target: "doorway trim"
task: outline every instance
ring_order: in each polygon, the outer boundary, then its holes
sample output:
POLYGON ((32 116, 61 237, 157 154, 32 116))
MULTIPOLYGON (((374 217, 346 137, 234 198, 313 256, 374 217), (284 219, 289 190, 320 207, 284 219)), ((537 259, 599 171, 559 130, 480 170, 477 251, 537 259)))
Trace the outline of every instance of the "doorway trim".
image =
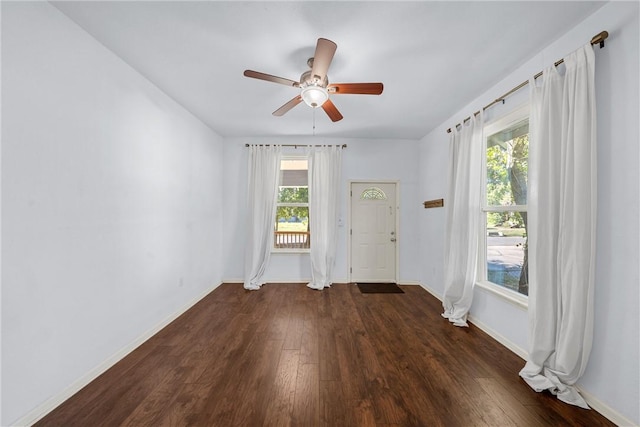
POLYGON ((400 236, 400 180, 353 179, 348 181, 348 188, 347 193, 349 202, 348 205, 348 225, 349 227, 347 236, 348 238, 348 277, 349 283, 353 283, 352 278, 353 255, 352 242, 353 216, 352 218, 352 190, 353 184, 362 184, 373 185, 378 183, 385 184, 395 184, 395 227, 396 239, 397 239, 395 247, 395 283, 399 283, 399 273, 400 269, 399 256, 399 245, 398 241, 400 236))

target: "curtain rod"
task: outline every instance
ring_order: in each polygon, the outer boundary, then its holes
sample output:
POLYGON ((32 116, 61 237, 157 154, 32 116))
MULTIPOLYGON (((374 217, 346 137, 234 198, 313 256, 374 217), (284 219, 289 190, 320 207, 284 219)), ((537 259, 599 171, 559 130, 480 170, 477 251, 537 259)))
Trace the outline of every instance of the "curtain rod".
MULTIPOLYGON (((317 144, 313 145, 299 144, 280 144, 280 146, 285 147, 292 147, 296 148, 301 147, 319 147, 326 146, 330 147, 335 146, 333 145, 327 145, 317 144)), ((245 144, 245 147, 249 147, 250 145, 267 146, 271 146, 271 144, 245 144)), ((340 147, 344 149, 345 148, 347 148, 347 144, 341 144, 343 145, 334 145, 340 147)))
MULTIPOLYGON (((523 82, 507 92, 484 107, 483 107, 482 111, 487 109, 500 102, 504 104, 505 98, 522 88, 529 84, 529 80, 523 82)), ((601 49, 605 46, 605 41, 609 35, 607 31, 602 31, 591 39, 590 44, 592 45, 599 44, 601 49)), ((556 67, 563 63, 565 59, 560 59, 554 63, 555 68, 556 67)), ((455 125, 456 128, 466 122, 470 120, 471 116, 462 121, 462 123, 455 125)), ((543 72, 541 71, 534 76, 534 80, 542 76, 543 72)), ((446 132, 451 133, 453 128, 448 128, 446 132)), ((472 115, 476 116, 480 114, 479 110, 472 115)))

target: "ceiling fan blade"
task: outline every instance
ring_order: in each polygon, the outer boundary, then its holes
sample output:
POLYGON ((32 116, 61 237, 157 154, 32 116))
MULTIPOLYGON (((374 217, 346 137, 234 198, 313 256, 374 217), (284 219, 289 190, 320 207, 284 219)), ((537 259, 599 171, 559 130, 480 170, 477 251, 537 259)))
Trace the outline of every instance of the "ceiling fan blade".
POLYGON ((301 102, 302 102, 302 96, 298 95, 273 112, 272 114, 275 116, 282 116, 290 110, 301 102))
POLYGON ((268 81, 294 87, 299 87, 299 82, 288 79, 267 74, 251 70, 244 70, 244 76, 257 79, 262 80, 268 81))
POLYGON ((383 83, 333 83, 328 86, 327 89, 330 93, 335 94, 357 94, 376 95, 380 95, 383 91, 383 83))
POLYGON ((328 99, 322 104, 322 108, 333 122, 336 122, 342 119, 343 117, 342 115, 335 106, 330 99, 328 99))
POLYGON ((319 37, 314 56, 311 76, 317 76, 321 82, 324 80, 336 50, 338 46, 333 41, 319 37))

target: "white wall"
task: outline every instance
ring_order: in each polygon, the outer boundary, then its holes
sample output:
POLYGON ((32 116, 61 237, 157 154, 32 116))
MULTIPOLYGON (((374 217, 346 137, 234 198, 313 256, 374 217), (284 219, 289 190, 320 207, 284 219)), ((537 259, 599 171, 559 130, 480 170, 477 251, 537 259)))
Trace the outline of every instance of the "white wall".
POLYGON ((2 3, 2 375, 2 425, 11 425, 61 393, 197 298, 221 282, 221 238, 222 139, 46 2, 2 3))
MULTIPOLYGON (((243 274, 245 238, 244 227, 246 216, 243 210, 246 205, 246 167, 248 155, 245 143, 254 144, 348 144, 343 153, 341 216, 343 225, 340 229, 334 282, 346 282, 348 278, 348 248, 349 202, 347 194, 350 180, 397 180, 400 184, 400 227, 398 241, 400 254, 399 279, 401 283, 418 282, 420 273, 418 262, 418 238, 416 226, 421 207, 418 195, 418 180, 417 141, 407 140, 376 140, 309 137, 253 138, 227 138, 224 143, 225 193, 226 212, 224 242, 226 257, 223 263, 225 280, 242 280, 243 274)), ((288 254, 274 253, 265 275, 265 280, 297 282, 309 280, 311 276, 308 254, 288 254)), ((303 149, 285 148, 285 153, 300 153, 303 149)))
MULTIPOLYGON (((613 2, 606 5, 484 94, 471 102, 420 141, 420 192, 425 198, 437 198, 446 192, 447 129, 513 87, 585 43, 602 30, 607 30, 610 35, 603 50, 596 47, 596 89, 598 116, 598 208, 594 343, 588 367, 579 384, 591 402, 601 405, 595 409, 640 425, 640 409, 639 332, 640 328, 639 259, 639 148, 638 128, 639 106, 639 8, 637 2, 613 2)), ((484 290, 476 287, 471 315, 479 322, 521 349, 527 349, 527 312, 484 290)), ((442 296, 444 220, 443 212, 434 209, 424 213, 420 223, 422 277, 423 283, 437 294, 442 296)), ((507 99, 506 105, 490 109, 489 115, 495 117, 519 105, 528 95, 526 89, 507 99)))

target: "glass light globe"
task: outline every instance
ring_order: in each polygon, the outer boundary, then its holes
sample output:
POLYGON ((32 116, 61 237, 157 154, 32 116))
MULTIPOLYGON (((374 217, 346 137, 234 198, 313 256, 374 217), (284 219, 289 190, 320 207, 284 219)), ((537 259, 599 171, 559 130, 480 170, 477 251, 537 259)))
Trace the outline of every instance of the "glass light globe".
POLYGON ((328 100, 329 96, 328 91, 324 88, 320 86, 311 85, 302 89, 301 94, 302 98, 307 105, 313 108, 320 107, 324 102, 328 100))

